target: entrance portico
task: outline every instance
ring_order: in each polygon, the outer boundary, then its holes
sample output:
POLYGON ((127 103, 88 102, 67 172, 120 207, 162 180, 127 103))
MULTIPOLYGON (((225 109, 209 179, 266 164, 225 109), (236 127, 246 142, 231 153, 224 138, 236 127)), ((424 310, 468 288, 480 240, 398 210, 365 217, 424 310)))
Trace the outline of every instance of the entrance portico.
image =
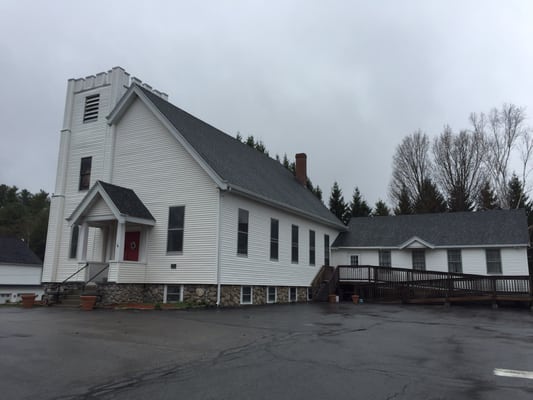
MULTIPOLYGON (((101 181, 97 181, 67 220, 73 229, 78 229, 77 249, 76 253, 78 263, 82 265, 89 264, 85 281, 109 266, 106 280, 113 282, 143 282, 146 271, 146 245, 148 236, 156 222, 152 215, 133 190, 106 183, 101 181), (89 256, 88 252, 89 238, 93 241, 94 250, 89 256)), ((104 278, 105 273, 101 273, 98 278, 104 278)))

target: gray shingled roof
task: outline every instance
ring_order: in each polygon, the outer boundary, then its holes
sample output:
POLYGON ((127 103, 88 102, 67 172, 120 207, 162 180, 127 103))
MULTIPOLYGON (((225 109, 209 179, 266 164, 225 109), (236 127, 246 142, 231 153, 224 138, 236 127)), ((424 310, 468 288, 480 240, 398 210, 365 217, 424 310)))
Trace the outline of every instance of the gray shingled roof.
POLYGON ((494 210, 490 211, 408 215, 381 217, 352 218, 348 227, 348 231, 340 234, 331 247, 376 247, 393 248, 398 247, 413 237, 417 237, 435 246, 475 246, 498 245, 525 245, 529 244, 528 228, 526 215, 524 210, 494 210))
POLYGON ((182 110, 142 87, 138 86, 146 96, 218 175, 231 186, 244 189, 259 197, 300 210, 304 213, 326 221, 342 229, 342 224, 309 190, 298 182, 292 173, 285 168, 277 161, 253 149, 221 131, 182 110))
POLYGON ((150 212, 138 197, 132 189, 126 188, 111 184, 101 181, 97 181, 113 202, 121 214, 127 215, 131 217, 144 219, 155 220, 150 212))
POLYGON ((35 265, 42 265, 42 261, 33 252, 22 240, 12 237, 0 237, 0 264, 6 264, 35 265))

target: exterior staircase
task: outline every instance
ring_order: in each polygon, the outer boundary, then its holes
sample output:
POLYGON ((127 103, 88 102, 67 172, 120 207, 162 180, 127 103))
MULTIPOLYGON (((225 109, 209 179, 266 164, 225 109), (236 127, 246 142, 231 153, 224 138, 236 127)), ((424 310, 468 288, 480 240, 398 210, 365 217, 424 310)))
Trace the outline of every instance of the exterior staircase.
POLYGON ((62 294, 59 301, 53 305, 55 307, 68 308, 80 308, 80 295, 82 295, 82 289, 71 289, 69 290, 65 290, 62 294))
POLYGON ((321 302, 328 301, 329 295, 334 294, 338 294, 339 288, 339 278, 338 269, 334 267, 328 266, 323 266, 319 271, 315 277, 311 285, 312 287, 312 295, 313 301, 317 302, 321 302))

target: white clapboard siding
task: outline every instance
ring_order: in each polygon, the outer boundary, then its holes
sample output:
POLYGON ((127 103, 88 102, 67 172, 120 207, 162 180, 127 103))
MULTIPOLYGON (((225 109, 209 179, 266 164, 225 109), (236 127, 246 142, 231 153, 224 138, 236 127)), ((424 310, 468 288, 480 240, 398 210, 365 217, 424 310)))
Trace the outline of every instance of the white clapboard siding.
POLYGON ((101 197, 100 195, 97 195, 98 199, 95 202, 90 208, 87 213, 86 216, 97 217, 103 217, 101 216, 110 217, 110 219, 113 215, 113 213, 109 207, 106 203, 101 197))
MULTIPOLYGON (((502 275, 528 275, 527 250, 525 247, 506 247, 500 249, 502 262, 502 275)), ((466 248, 461 250, 463 273, 485 275, 487 274, 486 255, 485 248, 466 248)), ((379 256, 378 250, 358 249, 349 250, 347 249, 337 249, 333 251, 333 262, 337 265, 348 265, 350 262, 350 255, 360 254, 360 265, 379 265, 379 256)), ((426 261, 426 269, 429 270, 448 272, 448 262, 447 249, 425 249, 426 261)), ((402 268, 412 268, 412 252, 409 248, 405 250, 391 250, 391 262, 393 267, 402 268)))
POLYGON ((14 265, 0 264, 0 285, 40 285, 41 283, 42 266, 14 265))
MULTIPOLYGON (((136 100, 118 123, 115 130, 115 148, 112 180, 113 184, 133 189, 156 220, 156 225, 148 229, 146 283, 199 283, 212 284, 216 283, 217 266, 218 190, 214 183, 190 155, 140 100, 136 100), (169 206, 185 206, 184 246, 182 254, 166 254, 169 206), (176 264, 176 269, 171 269, 171 264, 176 264)), ((119 270, 118 283, 123 278, 130 282, 138 275, 123 275, 119 270)))
POLYGON ((249 200, 228 193, 223 195, 222 204, 221 247, 221 283, 226 284, 296 286, 308 286, 324 262, 324 235, 329 234, 331 244, 338 234, 336 230, 292 214, 249 200), (249 211, 248 256, 237 255, 237 237, 238 211, 239 207, 249 211), (279 219, 279 256, 278 261, 270 261, 270 230, 271 218, 279 219), (299 260, 297 264, 291 262, 291 227, 294 223, 299 227, 299 260), (315 266, 309 265, 309 230, 315 230, 315 266))
MULTIPOLYGON (((69 258, 71 235, 71 229, 66 220, 71 214, 87 193, 87 191, 79 191, 79 185, 81 158, 86 157, 92 157, 90 186, 91 186, 99 179, 103 179, 103 168, 105 139, 109 129, 106 118, 114 105, 109 100, 112 86, 102 86, 74 94, 72 109, 72 118, 69 134, 69 145, 66 162, 67 171, 65 188, 62 199, 52 199, 50 220, 52 223, 48 229, 47 246, 45 257, 43 276, 43 282, 52 281, 62 281, 79 269, 77 260, 69 258), (86 96, 100 93, 100 103, 98 120, 83 124, 83 115, 86 96), (61 200, 64 204, 63 215, 59 215, 61 200), (57 265, 54 255, 57 250, 57 265), (54 222, 59 220, 59 225, 54 222), (57 268, 55 274, 53 268, 57 268)), ((89 235, 88 256, 100 258, 96 253, 101 251, 94 246, 98 246, 99 232, 93 232, 89 235)), ((65 110, 69 110, 68 103, 65 110)))

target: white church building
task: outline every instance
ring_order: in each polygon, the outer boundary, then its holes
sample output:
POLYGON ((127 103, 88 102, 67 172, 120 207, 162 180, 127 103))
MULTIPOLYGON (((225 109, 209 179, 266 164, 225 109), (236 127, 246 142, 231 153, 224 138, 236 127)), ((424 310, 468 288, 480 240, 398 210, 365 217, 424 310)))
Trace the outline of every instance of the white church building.
POLYGON ((276 161, 169 103, 166 95, 132 77, 119 66, 109 71, 85 78, 69 80, 60 146, 55 192, 52 199, 47 244, 43 272, 43 283, 82 282, 93 279, 100 282, 104 302, 185 300, 219 305, 256 304, 275 302, 307 301, 311 282, 323 264, 330 264, 330 244, 345 227, 306 186, 306 154, 296 155, 296 176, 276 161))

